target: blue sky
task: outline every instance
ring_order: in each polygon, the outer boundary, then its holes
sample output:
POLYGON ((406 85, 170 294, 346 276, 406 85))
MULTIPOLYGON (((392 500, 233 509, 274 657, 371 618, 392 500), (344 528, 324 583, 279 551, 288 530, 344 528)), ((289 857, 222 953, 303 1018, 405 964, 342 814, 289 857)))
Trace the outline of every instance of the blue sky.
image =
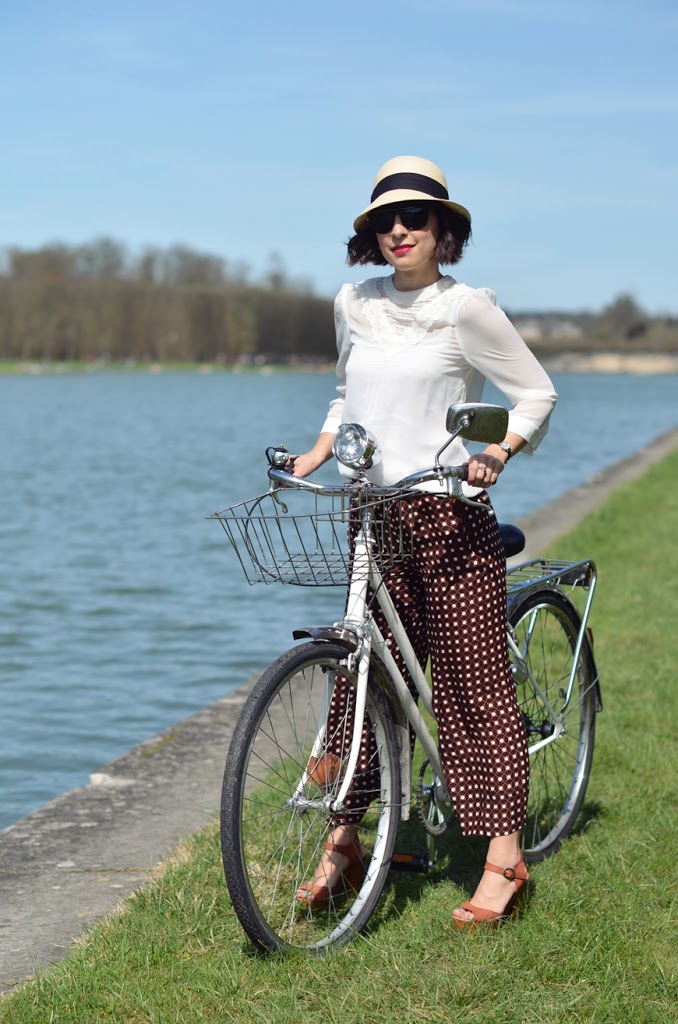
POLYGON ((344 267, 344 245, 353 219, 367 202, 376 170, 387 158, 404 153, 426 156, 445 168, 452 197, 472 210, 475 240, 454 275, 470 284, 491 286, 507 309, 599 309, 621 291, 630 291, 648 311, 678 313, 678 8, 673 0, 571 0, 567 3, 533 0, 365 0, 233 3, 228 0, 83 2, 28 0, 3 10, 0 109, 4 133, 0 163, 0 245, 36 246, 48 241, 82 242, 106 234, 125 242, 133 250, 178 242, 251 265, 253 277, 265 270, 272 252, 279 252, 290 276, 310 280, 318 294, 333 294, 340 284, 366 275, 344 267))

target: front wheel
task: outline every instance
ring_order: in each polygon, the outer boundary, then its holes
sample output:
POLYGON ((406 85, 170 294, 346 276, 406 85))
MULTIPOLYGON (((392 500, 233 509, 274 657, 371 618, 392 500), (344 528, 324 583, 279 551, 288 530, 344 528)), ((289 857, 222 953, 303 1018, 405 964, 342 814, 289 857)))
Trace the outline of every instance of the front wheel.
POLYGON ((365 878, 358 891, 349 886, 331 896, 326 906, 314 911, 298 896, 299 888, 311 880, 334 824, 326 803, 337 794, 343 778, 352 737, 352 711, 355 676, 347 665, 348 651, 335 643, 307 643, 284 654, 261 676, 246 703, 234 733, 225 769, 221 810, 221 834, 224 869, 234 908, 247 935, 259 949, 269 951, 293 946, 321 952, 350 940, 365 926, 375 908, 387 877, 398 824, 400 791, 397 743, 390 704, 370 676, 365 711, 372 731, 368 762, 355 772, 353 789, 362 772, 369 781, 363 807, 353 812, 360 821, 359 841, 365 852, 365 878))
POLYGON ((516 683, 518 700, 525 724, 530 755, 530 786, 526 824, 521 835, 525 861, 538 862, 555 852, 572 830, 582 807, 590 773, 594 743, 597 696, 595 668, 587 638, 582 644, 571 687, 569 683, 573 671, 575 650, 581 622, 577 611, 564 594, 554 590, 543 590, 526 595, 509 609, 509 620, 520 657, 511 657, 512 670, 516 683))

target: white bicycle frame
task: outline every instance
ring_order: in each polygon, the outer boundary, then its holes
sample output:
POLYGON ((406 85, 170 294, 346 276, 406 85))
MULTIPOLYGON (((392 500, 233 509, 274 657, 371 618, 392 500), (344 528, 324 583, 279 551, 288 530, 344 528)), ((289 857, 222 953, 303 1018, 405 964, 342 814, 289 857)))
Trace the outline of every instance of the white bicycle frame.
MULTIPOLYGON (((382 612, 424 707, 433 719, 432 690, 418 661, 373 554, 374 540, 371 511, 363 505, 361 525, 354 543, 345 617, 330 629, 299 633, 329 639, 340 633, 351 638, 353 649, 347 651, 348 672, 357 675, 353 733, 347 767, 338 794, 325 796, 323 803, 331 813, 341 812, 353 781, 361 745, 371 658, 373 649, 384 667, 406 719, 423 748, 436 779, 434 786, 437 800, 450 801, 437 746, 380 629, 371 614, 367 601, 370 589, 382 612)), ((567 730, 565 714, 570 702, 586 637, 586 626, 597 579, 593 562, 557 563, 552 560, 534 560, 514 569, 515 592, 561 586, 561 582, 581 583, 590 590, 575 644, 572 664, 560 712, 556 711, 528 664, 527 652, 538 617, 537 608, 528 623, 523 652, 519 649, 509 625, 507 640, 516 682, 529 682, 550 721, 537 730, 542 738, 530 746, 531 755, 556 740, 567 730)), ((509 418, 505 410, 499 407, 469 404, 449 407, 446 425, 450 435, 435 456, 435 467, 406 477, 394 486, 402 501, 403 491, 435 479, 449 496, 485 509, 490 516, 494 511, 462 494, 463 467, 443 467, 440 456, 461 431, 468 440, 487 442, 503 438, 509 418)), ((411 801, 411 748, 404 721, 399 721, 402 799, 401 816, 408 819, 411 801)), ((283 451, 278 459, 270 458, 269 478, 281 485, 334 494, 335 490, 293 476, 275 467, 287 466, 287 451, 283 451)), ((386 496, 390 488, 363 488, 367 481, 360 473, 370 465, 353 464, 350 459, 344 463, 360 471, 356 481, 363 494, 386 496)), ((362 453, 371 460, 377 445, 359 425, 349 423, 348 428, 361 433, 361 441, 370 443, 362 453)), ((309 773, 306 769, 291 801, 301 807, 309 801, 304 795, 309 773)), ((312 758, 322 754, 325 733, 323 726, 314 740, 312 758)), ((329 679, 321 721, 326 719, 333 686, 329 679)), ((591 685, 599 686, 596 677, 591 685)))
MULTIPOLYGON (((347 767, 342 783, 336 796, 324 798, 328 810, 333 813, 341 812, 352 784, 361 746, 371 654, 374 649, 389 675, 405 715, 424 751, 436 778, 437 798, 443 801, 450 799, 437 746, 382 633, 368 608, 368 593, 371 589, 388 625, 424 707, 433 719, 432 691, 388 591, 378 565, 371 552, 373 541, 366 533, 364 520, 355 541, 345 617, 332 628, 346 631, 355 637, 356 649, 347 653, 348 668, 357 675, 353 733, 347 767)), ((556 711, 522 655, 509 628, 508 641, 515 673, 529 680, 553 726, 551 734, 530 746, 530 756, 559 738, 566 730, 565 713, 571 698, 585 637, 586 625, 597 578, 593 568, 589 591, 561 709, 556 711)), ((411 750, 405 729, 400 743, 401 819, 408 820, 412 796, 411 750)), ((312 756, 321 755, 325 736, 323 727, 314 741, 312 756)), ((309 776, 306 770, 294 796, 301 805, 306 803, 302 795, 309 776)), ((537 562, 543 570, 533 579, 546 583, 550 578, 545 562, 537 562)), ((328 690, 321 720, 325 719, 334 685, 328 679, 328 690)), ((536 611, 527 627, 526 648, 529 644, 536 621, 536 611)), ((568 563, 569 570, 592 563, 568 563)))

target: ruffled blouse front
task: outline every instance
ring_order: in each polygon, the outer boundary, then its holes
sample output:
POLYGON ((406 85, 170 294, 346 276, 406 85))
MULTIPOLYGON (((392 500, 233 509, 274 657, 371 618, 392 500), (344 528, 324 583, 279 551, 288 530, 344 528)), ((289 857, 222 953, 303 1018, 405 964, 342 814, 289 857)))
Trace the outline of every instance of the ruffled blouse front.
MULTIPOLYGON (((405 476, 432 465, 435 453, 446 440, 446 411, 451 404, 480 401, 485 379, 491 380, 507 398, 511 407, 508 428, 529 442, 524 450, 532 453, 546 434, 549 417, 557 397, 550 379, 496 302, 490 289, 474 289, 447 277, 417 291, 397 292, 392 277, 381 277, 342 287, 334 303, 338 353, 338 397, 332 401, 322 430, 334 433, 341 422, 359 422, 377 438, 383 458, 367 475, 375 483, 391 485, 405 476)), ((443 454, 444 465, 459 465, 468 459, 468 452, 458 437, 443 454)), ((424 485, 429 490, 439 490, 438 483, 424 485)), ((479 489, 466 488, 471 495, 479 489)))

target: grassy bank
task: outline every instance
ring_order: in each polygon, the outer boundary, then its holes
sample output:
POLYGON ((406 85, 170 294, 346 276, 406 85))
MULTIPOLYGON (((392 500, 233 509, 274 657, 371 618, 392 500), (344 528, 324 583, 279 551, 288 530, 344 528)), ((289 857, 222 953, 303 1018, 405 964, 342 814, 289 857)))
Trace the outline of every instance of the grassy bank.
POLYGON ((104 921, 61 964, 0 1003, 0 1023, 221 1024, 232 1021, 327 1024, 370 1024, 460 1021, 476 1024, 601 1022, 659 1024, 675 1019, 676 991, 675 926, 671 886, 675 884, 675 623, 678 618, 678 554, 673 536, 678 518, 678 451, 653 468, 650 479, 621 490, 551 550, 560 557, 595 556, 601 574, 593 621, 605 709, 599 719, 592 777, 579 829, 556 856, 532 869, 535 891, 520 920, 495 932, 453 933, 449 911, 472 891, 482 862, 482 844, 465 842, 452 830, 441 844, 441 860, 429 877, 393 875, 369 936, 321 960, 302 955, 264 959, 252 955, 230 907, 220 867, 216 826, 185 843, 153 884, 126 903, 119 914, 104 921))

